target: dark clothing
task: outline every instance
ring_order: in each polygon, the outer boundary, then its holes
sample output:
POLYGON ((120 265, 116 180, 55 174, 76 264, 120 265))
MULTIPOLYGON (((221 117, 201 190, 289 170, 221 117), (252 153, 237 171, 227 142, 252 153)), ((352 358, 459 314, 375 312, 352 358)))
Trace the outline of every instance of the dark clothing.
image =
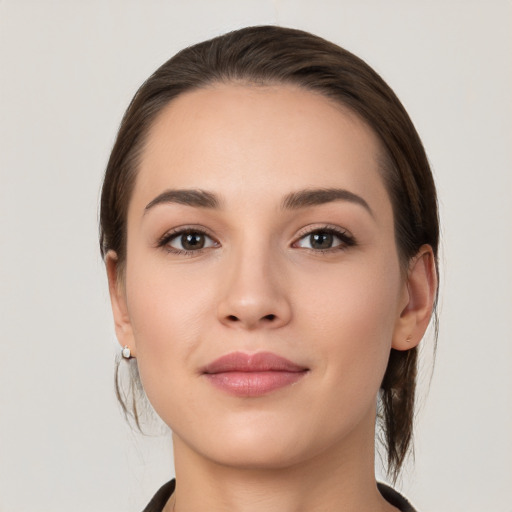
POLYGON ((416 512, 415 510, 406 498, 392 488, 386 485, 381 483, 377 483, 377 487, 381 494, 389 503, 397 508, 402 512, 416 512))
MULTIPOLYGON (((144 510, 143 512, 162 512, 165 505, 175 489, 175 481, 174 479, 163 485, 158 491, 144 510)), ((396 491, 390 487, 379 482, 377 485, 381 494, 389 503, 397 508, 402 512, 415 512, 415 510, 407 500, 396 491)))
POLYGON ((161 512, 170 497, 175 489, 175 479, 172 480, 163 485, 157 492, 143 511, 144 512, 161 512))

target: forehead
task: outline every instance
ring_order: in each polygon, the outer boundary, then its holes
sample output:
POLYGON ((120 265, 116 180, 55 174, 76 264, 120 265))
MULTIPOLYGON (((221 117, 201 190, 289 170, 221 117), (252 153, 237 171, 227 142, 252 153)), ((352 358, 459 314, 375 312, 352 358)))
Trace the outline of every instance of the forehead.
POLYGON ((133 199, 142 198, 148 201, 167 188, 198 188, 216 191, 223 196, 240 198, 245 195, 280 198, 291 190, 310 187, 341 187, 368 196, 386 195, 379 169, 379 141, 371 129, 349 110, 317 93, 290 85, 269 86, 230 84, 218 84, 181 95, 164 108, 150 128, 142 156, 133 199))

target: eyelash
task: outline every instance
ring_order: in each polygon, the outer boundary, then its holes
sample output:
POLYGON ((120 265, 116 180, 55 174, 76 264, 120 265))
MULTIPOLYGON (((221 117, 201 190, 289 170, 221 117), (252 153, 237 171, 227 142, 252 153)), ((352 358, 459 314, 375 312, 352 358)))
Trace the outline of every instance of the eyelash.
POLYGON ((348 231, 341 228, 326 225, 322 227, 311 229, 300 234, 294 245, 305 238, 314 234, 319 233, 332 235, 340 240, 341 243, 333 247, 323 249, 303 248, 316 254, 320 253, 321 254, 332 253, 346 250, 350 247, 356 245, 356 240, 348 231))
POLYGON ((209 233, 202 229, 193 227, 186 228, 178 228, 175 230, 166 233, 159 239, 156 246, 162 248, 169 253, 179 255, 192 257, 202 253, 205 250, 210 248, 205 248, 193 250, 182 250, 173 248, 168 245, 174 239, 187 234, 200 234, 208 237, 213 240, 218 244, 209 234, 209 233))
MULTIPOLYGON (((339 239, 341 243, 333 247, 325 249, 301 248, 318 254, 332 253, 345 250, 352 246, 356 245, 356 240, 349 232, 340 228, 329 226, 325 226, 320 228, 316 228, 303 233, 298 237, 294 245, 301 240, 316 233, 330 234, 339 239)), ((198 234, 203 235, 213 240, 215 244, 219 243, 204 230, 200 228, 178 228, 178 229, 165 233, 157 242, 156 246, 163 249, 172 254, 191 257, 196 256, 212 247, 208 247, 194 250, 183 250, 172 248, 168 245, 171 241, 180 236, 188 234, 198 234)))

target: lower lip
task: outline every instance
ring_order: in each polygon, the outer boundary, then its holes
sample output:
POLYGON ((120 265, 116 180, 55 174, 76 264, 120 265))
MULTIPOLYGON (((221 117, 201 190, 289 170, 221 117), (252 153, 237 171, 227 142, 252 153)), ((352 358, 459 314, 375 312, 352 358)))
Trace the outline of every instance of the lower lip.
POLYGON ((233 395, 244 397, 255 397, 264 395, 298 382, 307 372, 306 370, 298 372, 276 371, 248 372, 225 372, 213 374, 204 374, 211 384, 220 389, 233 395))

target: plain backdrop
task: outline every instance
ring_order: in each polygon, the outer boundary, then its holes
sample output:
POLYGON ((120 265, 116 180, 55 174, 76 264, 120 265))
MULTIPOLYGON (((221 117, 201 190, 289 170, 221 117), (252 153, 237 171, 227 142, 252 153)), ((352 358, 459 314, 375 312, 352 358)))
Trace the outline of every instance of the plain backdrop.
POLYGON ((380 73, 400 97, 422 136, 438 183, 443 229, 440 335, 436 363, 428 395, 432 348, 431 338, 424 346, 415 464, 409 463, 399 487, 421 511, 450 512, 512 511, 512 491, 512 57, 512 5, 510 1, 312 0, 213 0, 197 1, 69 0, 55 1, 1 0, 0 5, 0 315, 0 511, 140 512, 157 487, 173 475, 169 437, 136 435, 125 424, 113 393, 113 365, 116 346, 104 273, 97 242, 97 207, 102 175, 124 109, 140 84, 152 71, 182 47, 248 24, 277 24, 305 29, 334 41, 361 56, 380 73))

